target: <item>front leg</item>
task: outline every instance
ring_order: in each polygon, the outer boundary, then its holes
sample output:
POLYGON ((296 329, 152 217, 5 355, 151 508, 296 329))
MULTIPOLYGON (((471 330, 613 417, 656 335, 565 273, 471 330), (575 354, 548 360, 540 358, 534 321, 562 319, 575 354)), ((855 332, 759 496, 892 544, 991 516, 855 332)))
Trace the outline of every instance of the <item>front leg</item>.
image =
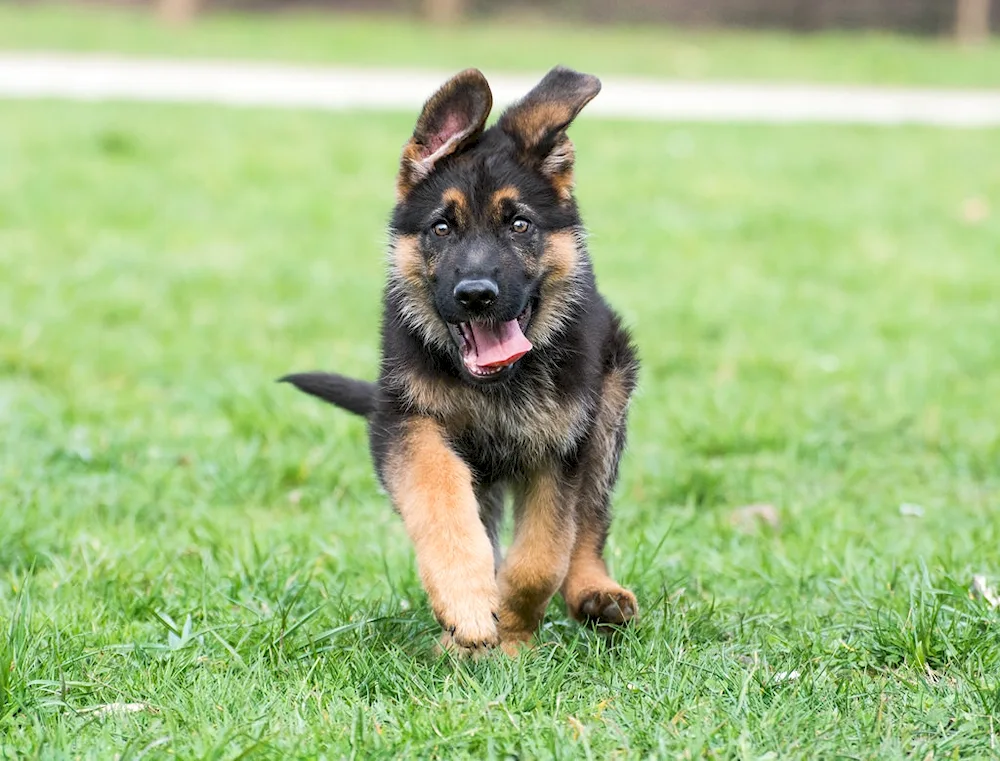
POLYGON ((470 468, 449 446, 439 425, 429 418, 413 418, 401 423, 402 434, 390 444, 384 461, 383 480, 414 544, 419 574, 435 615, 444 629, 442 645, 463 655, 478 655, 496 646, 499 641, 497 626, 499 597, 495 575, 493 546, 481 520, 470 468))
POLYGON ((601 402, 594 428, 585 448, 581 466, 581 479, 576 507, 579 526, 562 592, 570 614, 579 621, 590 623, 605 632, 612 631, 612 627, 628 623, 638 614, 638 606, 634 594, 617 583, 608 573, 603 554, 611 519, 611 493, 618 475, 618 467, 624 445, 627 407, 634 381, 634 372, 625 367, 614 370, 605 377, 602 388, 601 402))
POLYGON ((576 524, 573 512, 572 491, 557 467, 553 466, 534 474, 520 490, 515 507, 515 533, 513 543, 501 568, 499 582, 501 598, 500 628, 504 651, 513 655, 521 645, 530 641, 543 617, 547 605, 566 577, 576 534, 576 524))

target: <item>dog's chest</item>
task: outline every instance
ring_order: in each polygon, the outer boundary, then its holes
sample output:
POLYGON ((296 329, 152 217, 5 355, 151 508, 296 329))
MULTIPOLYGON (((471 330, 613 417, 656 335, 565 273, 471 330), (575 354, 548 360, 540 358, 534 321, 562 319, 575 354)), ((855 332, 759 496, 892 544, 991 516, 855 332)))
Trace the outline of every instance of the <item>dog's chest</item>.
POLYGON ((586 431, 588 417, 586 407, 577 400, 557 400, 550 398, 527 398, 507 403, 495 401, 470 405, 460 413, 444 418, 445 427, 456 448, 484 481, 492 482, 519 477, 535 470, 544 463, 569 456, 578 446, 586 431))
POLYGON ((480 389, 456 385, 445 388, 412 375, 407 385, 409 401, 416 409, 437 419, 462 456, 484 476, 503 478, 532 471, 543 462, 565 457, 575 451, 587 430, 592 413, 586 399, 556 394, 549 383, 532 384, 517 393, 483 393, 480 389))

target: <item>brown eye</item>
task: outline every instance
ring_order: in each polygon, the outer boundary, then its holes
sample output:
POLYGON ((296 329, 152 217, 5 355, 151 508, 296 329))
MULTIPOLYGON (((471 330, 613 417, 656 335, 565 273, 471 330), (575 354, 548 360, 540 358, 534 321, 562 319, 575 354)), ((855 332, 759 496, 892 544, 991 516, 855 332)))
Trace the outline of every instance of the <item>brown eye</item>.
POLYGON ((450 227, 447 222, 441 221, 435 224, 433 228, 434 232, 437 236, 442 237, 449 235, 451 231, 450 227))
POLYGON ((513 232, 520 234, 526 233, 530 228, 530 222, 522 218, 516 218, 512 223, 511 228, 513 232))

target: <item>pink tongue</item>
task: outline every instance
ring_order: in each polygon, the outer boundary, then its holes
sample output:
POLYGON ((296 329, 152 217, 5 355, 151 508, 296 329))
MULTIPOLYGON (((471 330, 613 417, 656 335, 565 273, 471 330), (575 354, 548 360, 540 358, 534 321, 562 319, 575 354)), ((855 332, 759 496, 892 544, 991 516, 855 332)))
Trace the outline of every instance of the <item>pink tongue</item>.
POLYGON ((476 351, 475 362, 477 366, 486 368, 504 366, 512 364, 532 349, 532 345, 523 334, 516 319, 500 324, 469 323, 474 338, 476 351))

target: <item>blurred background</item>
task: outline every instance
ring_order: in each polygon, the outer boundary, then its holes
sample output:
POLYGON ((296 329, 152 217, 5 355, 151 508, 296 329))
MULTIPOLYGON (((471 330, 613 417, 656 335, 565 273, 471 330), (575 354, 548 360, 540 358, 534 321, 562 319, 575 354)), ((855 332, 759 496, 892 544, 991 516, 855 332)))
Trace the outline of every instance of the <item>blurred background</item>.
POLYGON ((374 66, 464 66, 476 55, 480 68, 534 72, 556 59, 596 65, 604 75, 625 74, 686 79, 756 79, 857 84, 996 85, 997 53, 990 36, 1000 28, 1000 0, 663 0, 495 2, 484 0, 91 0, 55 3, 44 0, 0 0, 0 47, 10 50, 54 50, 272 59, 374 66))
POLYGON ((371 12, 415 15, 431 21, 450 22, 472 18, 545 18, 573 21, 624 23, 655 23, 693 26, 766 28, 811 31, 827 29, 873 29, 922 34, 956 34, 970 40, 980 39, 1000 24, 1000 14, 990 14, 991 6, 997 7, 996 0, 618 0, 611 2, 596 0, 546 0, 498 2, 491 0, 288 0, 122 0, 123 5, 152 5, 163 18, 172 21, 187 21, 203 10, 249 10, 267 12, 308 9, 335 12, 371 12))

